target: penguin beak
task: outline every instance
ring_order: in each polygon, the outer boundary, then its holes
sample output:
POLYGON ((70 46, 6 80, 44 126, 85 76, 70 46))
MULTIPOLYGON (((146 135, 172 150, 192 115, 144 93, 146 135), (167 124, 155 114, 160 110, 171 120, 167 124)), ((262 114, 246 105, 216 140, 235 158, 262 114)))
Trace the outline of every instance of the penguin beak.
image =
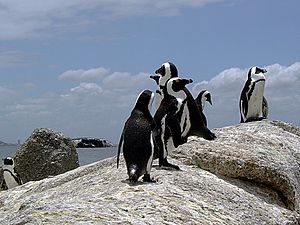
POLYGON ((156 75, 150 75, 150 78, 154 80, 155 80, 156 84, 158 85, 159 84, 159 80, 160 76, 156 75))
POLYGON ((212 103, 211 99, 206 100, 212 105, 212 103))
POLYGON ((207 94, 207 98, 206 101, 208 101, 212 106, 212 101, 210 93, 208 96, 207 94))
POLYGON ((263 73, 267 73, 267 70, 265 69, 262 70, 263 73))

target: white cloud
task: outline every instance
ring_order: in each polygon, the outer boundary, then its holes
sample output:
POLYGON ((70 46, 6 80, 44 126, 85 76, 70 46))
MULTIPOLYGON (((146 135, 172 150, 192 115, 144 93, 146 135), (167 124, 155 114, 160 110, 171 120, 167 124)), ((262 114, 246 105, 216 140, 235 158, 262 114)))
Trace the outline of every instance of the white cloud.
POLYGON ((32 38, 40 37, 44 35, 53 35, 57 33, 79 30, 91 26, 104 19, 114 19, 119 17, 143 15, 147 14, 154 15, 175 15, 179 13, 182 8, 191 7, 201 7, 207 4, 221 1, 219 0, 126 0, 122 1, 116 0, 62 0, 40 1, 29 0, 25 1, 13 0, 0 0, 0 39, 9 39, 32 38))
MULTIPOLYGON (((138 93, 144 89, 155 90, 155 82, 149 78, 148 73, 143 73, 133 74, 125 72, 111 72, 95 82, 88 82, 88 80, 77 80, 78 84, 71 88, 60 93, 47 94, 41 95, 38 98, 18 89, 17 91, 4 87, 0 87, 0 101, 1 105, 6 106, 0 109, 0 126, 7 128, 1 131, 0 135, 5 142, 8 135, 23 139, 29 136, 33 129, 39 127, 48 127, 62 132, 70 136, 99 136, 111 139, 115 143, 117 142, 122 128, 131 111, 138 93)), ((198 94, 200 90, 207 89, 212 93, 213 106, 207 104, 205 108, 205 113, 208 119, 208 124, 210 128, 217 127, 239 123, 239 110, 238 103, 240 94, 247 76, 248 69, 232 68, 221 72, 210 80, 201 82, 189 87, 194 95, 198 94)), ((265 95, 269 103, 270 119, 278 119, 294 123, 300 125, 299 115, 300 113, 300 64, 299 62, 289 66, 284 66, 277 64, 266 66, 268 71, 266 84, 265 95)))
POLYGON ((128 89, 134 89, 139 87, 142 88, 147 88, 153 81, 149 78, 149 74, 145 73, 141 73, 134 75, 131 74, 126 72, 115 72, 103 79, 103 86, 107 89, 117 89, 121 90, 128 89))
POLYGON ((95 80, 103 78, 103 77, 109 73, 109 69, 106 69, 102 67, 98 67, 100 68, 94 68, 86 70, 81 69, 77 70, 69 70, 63 73, 59 76, 59 79, 64 80, 95 80))
MULTIPOLYGON (((209 123, 210 127, 218 127, 238 123, 240 119, 239 112, 239 108, 238 104, 241 91, 246 80, 248 69, 231 68, 223 71, 214 77, 209 81, 203 81, 195 84, 192 90, 195 97, 201 90, 206 89, 210 91, 212 95, 214 105, 211 108, 208 104, 205 109, 205 113, 209 119, 209 123)), ((269 119, 277 119, 300 124, 298 117, 300 110, 300 63, 298 62, 288 66, 284 66, 277 64, 267 66, 265 96, 267 98, 269 105, 269 119)))
POLYGON ((81 83, 80 85, 69 90, 73 93, 79 94, 100 95, 103 91, 101 87, 95 83, 81 83))

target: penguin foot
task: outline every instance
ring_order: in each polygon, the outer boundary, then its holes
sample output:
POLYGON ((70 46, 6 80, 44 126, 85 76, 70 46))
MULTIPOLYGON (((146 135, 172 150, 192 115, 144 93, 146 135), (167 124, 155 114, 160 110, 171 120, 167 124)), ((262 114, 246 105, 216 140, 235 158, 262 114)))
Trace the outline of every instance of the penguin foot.
POLYGON ((164 166, 165 167, 174 168, 176 170, 180 170, 179 166, 172 164, 167 161, 167 158, 166 158, 162 160, 163 161, 159 163, 160 168, 161 167, 164 166))
POLYGON ((152 179, 150 176, 150 174, 144 174, 143 178, 142 178, 144 182, 156 183, 156 180, 152 179))

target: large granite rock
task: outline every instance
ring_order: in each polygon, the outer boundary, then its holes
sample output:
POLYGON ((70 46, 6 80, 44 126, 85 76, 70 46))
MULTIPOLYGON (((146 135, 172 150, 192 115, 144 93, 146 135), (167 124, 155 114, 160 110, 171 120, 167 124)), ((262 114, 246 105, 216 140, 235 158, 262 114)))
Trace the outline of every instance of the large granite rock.
MULTIPOLYGON (((125 163, 122 158, 120 168, 116 170, 116 157, 85 166, 51 178, 33 182, 29 182, 21 186, 5 191, 0 192, 0 224, 229 224, 274 224, 283 225, 300 224, 300 215, 287 204, 282 192, 263 182, 257 182, 250 179, 230 176, 236 172, 218 173, 222 171, 239 170, 238 166, 232 168, 230 163, 219 164, 217 158, 224 154, 226 160, 231 148, 233 156, 242 142, 240 137, 244 131, 249 131, 243 141, 252 144, 251 153, 247 153, 246 143, 241 156, 235 157, 240 162, 247 161, 243 155, 249 155, 249 161, 257 154, 258 162, 265 158, 281 158, 275 163, 270 161, 274 169, 273 173, 275 177, 281 175, 288 178, 286 167, 293 171, 294 177, 289 180, 295 191, 299 185, 296 168, 292 159, 283 157, 280 151, 286 152, 299 151, 297 146, 298 136, 290 133, 269 122, 258 122, 214 130, 220 139, 209 143, 202 139, 191 138, 188 143, 177 150, 174 155, 179 159, 169 159, 173 163, 180 166, 181 171, 159 169, 155 165, 151 174, 159 181, 154 184, 137 183, 136 185, 131 185, 126 181, 127 177, 125 163), (207 159, 206 171, 198 167, 202 164, 200 159, 202 150, 207 152, 202 156, 207 159), (217 148, 221 154, 217 157, 205 157, 211 153, 210 149, 217 148), (283 147, 278 150, 279 143, 283 143, 283 147), (207 164, 210 164, 215 165, 212 170, 207 164), (260 136, 261 132, 269 135, 260 136), (272 153, 271 148, 273 152, 272 157, 267 155, 272 153), (260 148, 258 152, 254 148, 260 148), (229 132, 227 137, 225 132, 229 132)), ((251 170, 253 167, 246 167, 242 170, 251 170)), ((269 177, 268 172, 265 177, 269 177)), ((245 167, 241 164, 241 168, 245 167)))
POLYGON ((218 138, 213 142, 209 142, 203 139, 192 137, 187 144, 182 146, 173 152, 173 157, 181 160, 188 164, 197 166, 215 174, 250 182, 256 185, 264 185, 276 191, 284 204, 287 208, 300 212, 300 129, 293 125, 278 121, 263 121, 259 122, 253 122, 214 130, 218 138))
POLYGON ((76 149, 71 139, 67 137, 60 133, 54 131, 50 129, 42 128, 38 128, 40 129, 35 129, 31 135, 26 141, 19 149, 14 157, 15 163, 15 167, 23 181, 24 182, 41 180, 50 176, 54 176, 79 167, 78 157, 76 149))

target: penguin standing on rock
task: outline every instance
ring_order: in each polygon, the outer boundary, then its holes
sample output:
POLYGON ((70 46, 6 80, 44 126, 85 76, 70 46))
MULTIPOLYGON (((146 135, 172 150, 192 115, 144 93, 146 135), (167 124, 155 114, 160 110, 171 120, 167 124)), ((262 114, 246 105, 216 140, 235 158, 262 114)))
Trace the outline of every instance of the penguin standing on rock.
POLYGON ((10 189, 12 188, 20 185, 23 184, 21 179, 17 172, 15 170, 14 165, 14 161, 11 157, 7 157, 3 159, 3 164, 4 162, 3 169, 3 174, 4 180, 8 189, 10 189))
MULTIPOLYGON (((212 106, 212 100, 210 92, 206 90, 204 90, 200 92, 195 100, 196 103, 199 108, 200 111, 203 112, 205 104, 206 101, 210 103, 212 106)), ((203 121, 206 126, 207 126, 207 120, 204 114, 203 115, 203 121)))
POLYGON ((255 66, 249 69, 248 78, 241 93, 239 105, 240 107, 241 123, 261 120, 267 118, 268 112, 268 104, 266 99, 264 96, 265 81, 265 77, 266 69, 255 66))
MULTIPOLYGON (((173 150, 179 146, 187 141, 187 137, 182 135, 182 128, 181 130, 182 122, 181 117, 178 117, 178 113, 184 114, 188 113, 186 101, 187 96, 183 90, 186 84, 192 83, 192 79, 182 79, 177 77, 175 78, 171 78, 167 83, 163 93, 164 97, 161 102, 159 107, 154 116, 155 126, 153 130, 154 139, 158 147, 159 151, 158 155, 159 159, 159 166, 170 167, 179 170, 179 167, 168 162, 167 157, 168 153, 173 150)), ((190 124, 186 117, 184 121, 185 123, 183 127, 189 129, 191 125, 190 124)), ((154 157, 157 158, 157 153, 154 157)))
POLYGON ((152 104, 154 97, 154 93, 148 90, 144 90, 138 96, 134 107, 129 118, 127 120, 124 126, 123 131, 121 135, 119 144, 118 148, 117 161, 117 169, 119 165, 119 156, 122 149, 127 168, 127 172, 129 177, 130 182, 135 183, 143 174, 143 181, 148 182, 156 182, 150 178, 150 171, 152 166, 153 156, 156 147, 153 139, 151 127, 153 124, 153 118, 150 112, 152 104))
MULTIPOLYGON (((184 86, 183 90, 186 96, 186 100, 184 103, 187 107, 185 111, 186 112, 180 111, 176 114, 181 122, 181 127, 182 137, 186 138, 193 135, 197 136, 202 137, 208 140, 212 140, 216 138, 215 134, 210 131, 206 126, 203 119, 205 117, 202 111, 198 107, 192 95, 188 89, 184 86), (190 126, 186 126, 187 123, 190 123, 190 126)), ((157 110, 160 103, 164 97, 164 93, 166 89, 166 85, 168 81, 172 78, 178 77, 178 71, 175 65, 171 62, 167 62, 162 64, 162 66, 155 71, 156 75, 154 76, 149 76, 153 79, 158 83, 158 88, 156 92, 156 104, 157 110)))

